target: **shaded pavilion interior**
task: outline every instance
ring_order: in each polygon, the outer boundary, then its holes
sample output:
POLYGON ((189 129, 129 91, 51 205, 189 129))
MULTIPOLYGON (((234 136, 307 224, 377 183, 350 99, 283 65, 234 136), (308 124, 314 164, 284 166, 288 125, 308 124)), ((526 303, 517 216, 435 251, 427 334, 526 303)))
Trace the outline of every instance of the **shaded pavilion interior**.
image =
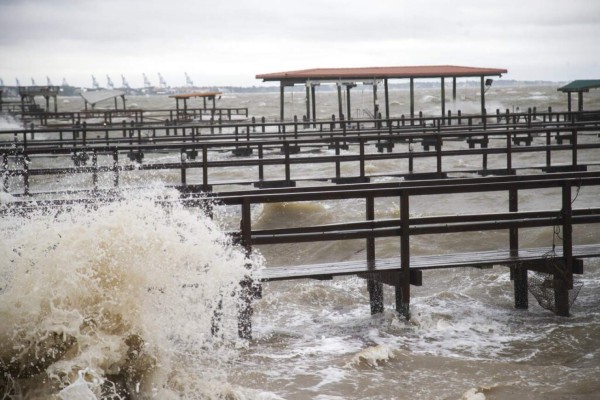
POLYGON ((265 82, 280 82, 280 119, 283 120, 285 115, 284 104, 285 87, 292 87, 296 85, 306 85, 306 114, 309 120, 316 120, 316 101, 315 88, 323 83, 331 83, 337 85, 339 112, 339 118, 351 119, 351 100, 350 91, 360 82, 364 85, 373 85, 373 115, 377 117, 381 111, 386 119, 390 117, 389 96, 388 82, 393 79, 408 79, 410 87, 410 115, 413 119, 415 115, 414 104, 414 79, 440 79, 441 101, 441 114, 443 118, 446 112, 445 103, 445 87, 446 79, 452 79, 452 98, 456 100, 456 78, 480 78, 481 112, 485 112, 485 86, 491 86, 492 80, 486 77, 496 76, 500 77, 508 71, 504 69, 444 65, 442 66, 406 66, 384 67, 336 68, 318 68, 256 75, 256 79, 261 79, 265 82), (380 111, 377 93, 378 82, 383 82, 384 96, 384 109, 380 111), (342 98, 342 90, 346 90, 346 114, 344 114, 342 98))
POLYGON ((557 90, 568 94, 568 111, 571 112, 572 110, 572 93, 578 93, 578 111, 583 111, 583 92, 589 92, 590 89, 600 88, 600 80, 575 80, 566 85, 559 88, 557 90))

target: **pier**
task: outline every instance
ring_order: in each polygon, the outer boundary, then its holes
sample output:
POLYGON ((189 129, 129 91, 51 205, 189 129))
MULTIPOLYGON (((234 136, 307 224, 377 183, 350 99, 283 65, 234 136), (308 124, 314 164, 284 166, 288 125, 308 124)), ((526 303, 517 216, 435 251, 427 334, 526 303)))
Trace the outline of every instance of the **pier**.
POLYGON ((513 282, 514 307, 528 309, 528 292, 544 297, 544 306, 559 316, 567 316, 579 289, 575 276, 583 273, 585 258, 600 257, 600 240, 579 240, 573 227, 600 223, 600 205, 578 209, 576 201, 579 191, 600 186, 600 162, 598 158, 600 119, 598 111, 559 112, 530 109, 522 113, 499 110, 472 115, 446 113, 433 117, 420 114, 393 118, 346 119, 343 113, 328 120, 309 119, 269 122, 264 119, 217 121, 190 122, 190 111, 184 101, 169 121, 147 121, 133 109, 134 121, 113 122, 111 115, 105 124, 74 123, 63 126, 35 126, 0 132, 0 172, 3 190, 15 198, 3 204, 0 215, 42 207, 64 207, 74 203, 92 204, 119 199, 119 191, 141 188, 146 178, 158 174, 178 177, 177 187, 186 206, 210 209, 221 205, 238 207, 240 228, 227 233, 250 254, 258 246, 329 241, 364 240, 364 257, 311 264, 275 265, 250 273, 242 285, 245 306, 240 309, 239 335, 251 339, 252 300, 263 293, 259 283, 301 279, 329 280, 341 276, 356 276, 366 279, 372 314, 383 312, 383 284, 394 287, 396 312, 410 319, 411 286, 427 284, 427 272, 436 269, 506 267, 513 282), (253 226, 251 207, 270 203, 335 202, 347 200, 363 205, 364 218, 311 226, 258 229, 253 226), (460 248, 453 254, 411 254, 414 237, 426 235, 434 244, 437 234, 502 231, 508 240, 495 250, 468 251, 460 248), (416 199, 474 193, 502 193, 504 211, 479 213, 463 209, 460 213, 420 217, 411 211, 416 199), (520 246, 519 232, 531 228, 553 229, 553 241, 544 247, 527 248, 520 246), (554 197, 557 208, 520 210, 519 196, 525 192, 554 197), (73 187, 49 186, 46 177, 59 178, 73 173, 87 176, 86 182, 73 187), (377 218, 377 202, 399 202, 399 218, 377 218), (378 257, 377 240, 397 240, 397 257, 378 257), (368 170, 367 164, 388 161, 394 164, 377 171, 368 170), (239 171, 236 177, 212 178, 227 168, 239 171), (453 156, 470 160, 468 165, 453 165, 453 156), (304 166, 320 166, 307 172, 304 166), (531 274, 537 274, 535 283, 530 281, 531 274))

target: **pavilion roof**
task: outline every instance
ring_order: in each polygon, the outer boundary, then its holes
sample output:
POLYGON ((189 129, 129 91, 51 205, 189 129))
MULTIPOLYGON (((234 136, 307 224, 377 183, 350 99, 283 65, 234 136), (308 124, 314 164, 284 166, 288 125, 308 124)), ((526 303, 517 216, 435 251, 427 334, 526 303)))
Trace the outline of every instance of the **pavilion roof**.
POLYGON ((290 71, 271 73, 256 75, 256 79, 263 79, 263 81, 282 81, 298 83, 305 82, 311 80, 352 80, 375 79, 398 78, 429 78, 452 77, 468 77, 499 76, 504 73, 508 73, 506 69, 443 65, 439 66, 402 66, 380 67, 336 68, 318 68, 290 71))
POLYGON ((577 80, 573 81, 568 84, 557 89, 558 91, 565 92, 586 92, 593 88, 600 88, 600 79, 592 80, 591 78, 586 80, 577 80))
POLYGON ((187 99, 197 97, 214 97, 222 94, 222 92, 192 92, 194 93, 189 93, 177 94, 169 96, 169 97, 179 99, 187 99))

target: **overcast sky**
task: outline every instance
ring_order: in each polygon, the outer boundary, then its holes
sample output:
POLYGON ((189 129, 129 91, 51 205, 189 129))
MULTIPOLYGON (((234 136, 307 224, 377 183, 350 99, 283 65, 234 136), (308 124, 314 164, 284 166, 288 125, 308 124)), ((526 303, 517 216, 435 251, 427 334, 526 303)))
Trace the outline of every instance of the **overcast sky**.
POLYGON ((106 86, 106 75, 110 75, 116 87, 121 85, 122 73, 133 87, 143 86, 142 73, 146 73, 152 84, 157 85, 159 71, 170 86, 184 85, 186 71, 197 86, 249 86, 262 84, 254 75, 264 73, 320 67, 398 66, 411 65, 458 65, 509 69, 503 79, 564 81, 586 78, 600 78, 600 0, 511 0, 497 1, 475 0, 280 0, 139 0, 0 0, 0 76, 6 85, 14 85, 17 77, 23 85, 29 85, 33 77, 37 84, 45 84, 47 76, 57 85, 65 77, 70 85, 91 87, 91 75, 95 75, 101 86, 106 86))

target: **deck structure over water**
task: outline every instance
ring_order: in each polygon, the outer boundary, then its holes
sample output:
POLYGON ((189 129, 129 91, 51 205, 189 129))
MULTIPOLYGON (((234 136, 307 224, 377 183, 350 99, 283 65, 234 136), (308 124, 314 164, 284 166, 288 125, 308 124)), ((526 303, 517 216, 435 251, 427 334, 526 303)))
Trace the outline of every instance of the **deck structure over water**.
POLYGON ((306 86, 306 114, 309 120, 316 120, 316 104, 315 87, 323 83, 332 83, 337 85, 339 110, 339 118, 351 119, 351 89, 356 86, 357 82, 373 85, 373 116, 377 117, 380 113, 377 92, 378 81, 383 81, 384 89, 384 118, 390 118, 389 106, 388 83, 390 79, 408 79, 410 84, 410 116, 415 117, 414 96, 414 79, 441 79, 441 115, 445 116, 445 78, 452 79, 452 98, 456 100, 456 78, 480 78, 480 92, 481 114, 485 113, 485 88, 492 85, 492 80, 485 77, 498 76, 507 73, 507 69, 457 66, 443 65, 445 66, 405 66, 354 68, 318 68, 262 74, 257 75, 256 78, 268 82, 274 81, 280 83, 280 118, 284 121, 284 97, 285 87, 301 84, 306 86), (342 87, 346 90, 347 107, 345 117, 342 108, 342 87), (311 108, 312 104, 312 119, 311 116, 311 108))

